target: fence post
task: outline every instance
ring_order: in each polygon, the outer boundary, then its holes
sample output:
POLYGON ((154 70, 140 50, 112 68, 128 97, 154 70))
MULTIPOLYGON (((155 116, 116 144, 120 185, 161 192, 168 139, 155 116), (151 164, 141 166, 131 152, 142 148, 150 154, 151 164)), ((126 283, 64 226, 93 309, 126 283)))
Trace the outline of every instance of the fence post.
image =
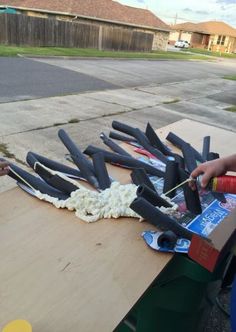
POLYGON ((98 45, 98 49, 101 51, 103 49, 102 46, 103 30, 103 26, 101 24, 99 27, 98 45))
POLYGON ((8 38, 8 15, 7 14, 3 14, 5 15, 5 44, 9 45, 8 38))

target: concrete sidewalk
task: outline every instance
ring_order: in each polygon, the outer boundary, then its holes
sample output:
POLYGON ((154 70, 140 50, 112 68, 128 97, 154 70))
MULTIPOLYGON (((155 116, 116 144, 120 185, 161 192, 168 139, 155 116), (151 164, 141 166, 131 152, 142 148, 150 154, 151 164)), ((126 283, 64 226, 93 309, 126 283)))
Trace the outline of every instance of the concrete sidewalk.
MULTIPOLYGON (((153 85, 142 87, 111 90, 79 94, 0 104, 0 128, 1 132, 0 143, 1 154, 12 155, 12 161, 24 164, 27 152, 31 150, 65 163, 64 155, 66 151, 57 136, 58 129, 63 126, 83 150, 89 144, 102 145, 99 138, 99 134, 102 130, 108 133, 111 128, 112 120, 116 119, 143 129, 148 120, 156 129, 186 117, 187 118, 233 131, 236 131, 236 113, 230 112, 224 110, 229 104, 215 100, 210 96, 225 93, 232 93, 236 88, 236 82, 219 78, 210 78, 202 80, 196 79, 184 82, 153 85)), ((12 180, 5 178, 1 183, 1 192, 15 185, 12 180)))

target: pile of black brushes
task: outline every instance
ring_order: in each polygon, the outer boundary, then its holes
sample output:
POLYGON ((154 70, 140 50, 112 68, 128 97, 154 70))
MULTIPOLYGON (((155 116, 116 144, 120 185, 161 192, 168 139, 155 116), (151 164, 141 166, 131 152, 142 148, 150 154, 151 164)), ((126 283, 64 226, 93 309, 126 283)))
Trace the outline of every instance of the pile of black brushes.
MULTIPOLYGON (((218 154, 210 152, 210 136, 204 137, 203 142, 203 148, 201 153, 171 131, 166 138, 170 142, 181 150, 182 156, 172 152, 160 139, 150 124, 147 124, 145 132, 139 129, 117 121, 112 121, 112 127, 117 131, 111 131, 109 137, 101 132, 100 137, 110 151, 90 145, 82 152, 63 129, 59 130, 58 136, 68 150, 75 167, 70 167, 33 152, 28 152, 26 159, 37 175, 32 174, 11 163, 9 175, 16 180, 19 186, 32 194, 37 191, 62 200, 67 199, 72 192, 79 189, 75 182, 68 179, 87 181, 96 190, 101 191, 110 187, 112 180, 107 171, 106 162, 117 166, 131 169, 131 181, 138 186, 137 197, 131 204, 131 208, 149 222, 164 230, 172 230, 179 236, 191 239, 192 233, 179 224, 172 218, 155 207, 171 207, 171 203, 164 198, 160 197, 150 177, 164 178, 163 194, 167 192, 187 179, 199 163, 218 158, 218 154), (118 140, 140 148, 147 154, 160 161, 163 167, 159 168, 145 161, 137 159, 130 154, 114 141, 118 140)), ((202 210, 198 189, 192 191, 187 182, 182 188, 187 209, 194 215, 201 214, 202 210)), ((225 198, 223 194, 212 194, 217 199, 225 203, 225 198)), ((172 199, 177 193, 173 189, 167 196, 172 199)))

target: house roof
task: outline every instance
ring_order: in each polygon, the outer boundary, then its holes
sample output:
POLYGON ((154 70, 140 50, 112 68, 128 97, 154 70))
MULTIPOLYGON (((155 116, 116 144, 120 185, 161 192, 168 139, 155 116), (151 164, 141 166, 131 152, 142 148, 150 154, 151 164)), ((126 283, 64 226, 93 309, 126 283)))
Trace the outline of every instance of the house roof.
POLYGON ((170 31, 170 27, 161 20, 150 11, 146 9, 137 8, 124 5, 112 0, 67 0, 65 1, 57 0, 0 0, 0 5, 15 8, 38 10, 61 13, 78 16, 90 17, 108 21, 132 24, 132 25, 149 27, 154 29, 170 31))
POLYGON ((199 32, 212 35, 223 35, 236 37, 236 29, 235 29, 229 25, 223 22, 217 21, 206 21, 208 22, 194 23, 188 22, 180 24, 173 25, 171 28, 174 30, 178 30, 194 32, 199 32))

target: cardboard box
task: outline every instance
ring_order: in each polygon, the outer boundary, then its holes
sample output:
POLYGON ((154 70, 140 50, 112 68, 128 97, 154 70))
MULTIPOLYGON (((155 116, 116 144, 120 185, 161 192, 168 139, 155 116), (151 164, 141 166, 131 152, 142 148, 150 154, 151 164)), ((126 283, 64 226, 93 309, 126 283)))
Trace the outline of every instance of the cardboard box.
MULTIPOLYGON (((213 271, 216 266, 236 244, 236 203, 232 201, 236 200, 236 196, 234 195, 235 199, 229 200, 227 208, 228 210, 228 215, 224 217, 209 235, 210 242, 204 240, 198 236, 193 235, 188 255, 192 259, 210 271, 213 271)), ((168 133, 171 131, 182 138, 187 142, 190 142, 193 147, 200 151, 202 150, 203 136, 211 136, 211 150, 219 153, 221 157, 235 153, 235 133, 222 129, 186 119, 181 120, 156 131, 163 141, 164 141, 168 133)), ((167 144, 175 151, 179 153, 178 149, 166 141, 167 144)))
POLYGON ((218 263, 220 262, 236 243, 236 209, 234 209, 229 216, 224 219, 211 233, 209 236, 210 242, 204 240, 195 234, 192 239, 188 254, 190 258, 197 262, 208 270, 212 272, 218 263))

